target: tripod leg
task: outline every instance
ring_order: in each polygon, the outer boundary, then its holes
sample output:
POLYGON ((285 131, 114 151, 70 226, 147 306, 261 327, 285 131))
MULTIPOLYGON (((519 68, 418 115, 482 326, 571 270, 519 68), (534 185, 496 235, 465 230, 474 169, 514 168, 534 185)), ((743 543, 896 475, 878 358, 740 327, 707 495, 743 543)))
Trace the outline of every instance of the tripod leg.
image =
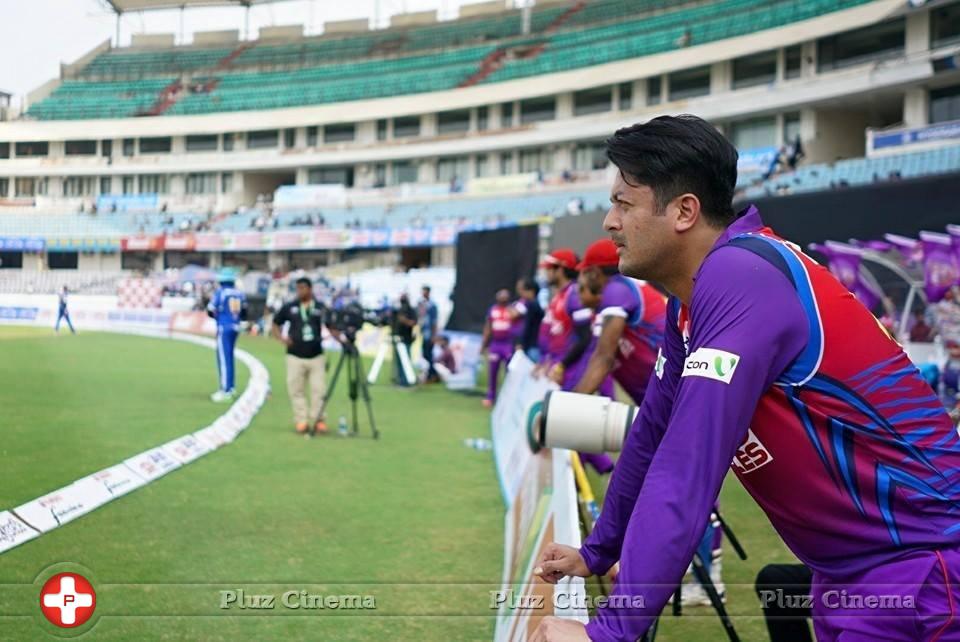
POLYGON ((653 642, 656 638, 657 630, 659 622, 659 616, 652 623, 647 631, 641 639, 640 637, 640 642, 653 642))
POLYGON ((695 577, 700 582, 707 594, 713 607, 720 619, 731 642, 740 642, 740 638, 736 632, 732 622, 718 593, 706 570, 706 568, 698 554, 695 554, 692 561, 692 569, 695 577))
POLYGON ((327 388, 326 393, 322 399, 319 410, 316 412, 316 416, 314 420, 314 426, 311 431, 315 429, 315 423, 321 418, 325 416, 328 403, 334 392, 341 370, 343 366, 346 353, 342 352, 335 368, 334 373, 327 388))
POLYGON ((357 404, 359 380, 359 368, 360 358, 359 353, 351 355, 351 362, 348 367, 349 395, 351 403, 352 425, 352 431, 353 435, 358 435, 357 408, 357 404))
POLYGON ((360 373, 360 389, 367 411, 371 427, 373 439, 379 439, 379 432, 376 426, 373 410, 372 401, 366 381, 362 376, 362 364, 358 363, 358 369, 360 373))

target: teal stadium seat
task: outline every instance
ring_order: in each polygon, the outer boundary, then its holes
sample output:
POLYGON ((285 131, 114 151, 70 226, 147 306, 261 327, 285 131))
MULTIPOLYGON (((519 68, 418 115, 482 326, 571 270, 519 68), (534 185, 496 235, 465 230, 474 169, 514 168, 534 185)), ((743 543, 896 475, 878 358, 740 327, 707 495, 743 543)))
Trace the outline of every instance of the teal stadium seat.
POLYGON ((208 48, 185 47, 158 51, 113 50, 99 55, 74 79, 66 81, 45 99, 30 107, 27 116, 44 120, 130 117, 145 112, 157 103, 161 90, 177 80, 192 88, 210 80, 212 91, 182 94, 163 114, 178 115, 266 109, 371 99, 455 88, 476 73, 482 60, 499 48, 538 44, 544 46, 538 56, 510 59, 481 82, 492 83, 579 68, 670 51, 688 31, 693 45, 739 36, 863 4, 869 0, 722 0, 696 5, 684 5, 666 0, 602 0, 577 7, 571 5, 533 10, 531 35, 523 37, 520 11, 509 11, 498 15, 345 36, 304 38, 295 42, 208 48))

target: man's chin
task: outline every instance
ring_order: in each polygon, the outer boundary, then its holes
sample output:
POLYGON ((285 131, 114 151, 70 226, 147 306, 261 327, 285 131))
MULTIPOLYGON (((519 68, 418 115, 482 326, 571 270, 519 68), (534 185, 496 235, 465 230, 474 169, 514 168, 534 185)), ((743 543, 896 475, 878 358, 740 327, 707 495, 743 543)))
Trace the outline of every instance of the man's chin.
POLYGON ((627 259, 621 256, 618 265, 618 270, 622 275, 634 278, 642 278, 637 275, 638 270, 635 265, 631 264, 627 259))

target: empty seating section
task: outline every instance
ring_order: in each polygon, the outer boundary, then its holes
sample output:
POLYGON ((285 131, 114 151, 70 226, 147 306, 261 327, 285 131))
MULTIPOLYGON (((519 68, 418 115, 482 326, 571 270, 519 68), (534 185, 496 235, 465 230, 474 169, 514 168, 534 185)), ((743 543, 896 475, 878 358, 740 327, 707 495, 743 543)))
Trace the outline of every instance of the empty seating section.
POLYGON ((108 80, 119 78, 133 78, 175 74, 202 69, 213 69, 236 48, 232 46, 206 49, 196 48, 168 49, 153 51, 135 51, 124 50, 107 52, 96 57, 81 73, 81 79, 108 80))
POLYGON ((136 115, 156 103, 160 91, 176 79, 195 89, 182 92, 164 114, 175 115, 276 108, 366 99, 455 88, 476 72, 483 58, 499 48, 535 43, 546 45, 538 55, 521 59, 510 59, 481 82, 489 83, 544 74, 673 50, 685 39, 692 45, 738 36, 862 4, 870 0, 726 0, 682 3, 664 0, 603 0, 534 8, 530 36, 523 36, 521 12, 513 10, 493 16, 338 37, 307 38, 287 43, 252 43, 207 49, 190 47, 156 51, 110 51, 96 57, 81 73, 78 80, 68 80, 44 100, 31 107, 27 115, 41 119, 110 118, 136 115))
MULTIPOLYGON (((515 223, 543 216, 561 216, 567 213, 567 205, 574 198, 583 198, 585 211, 608 207, 609 191, 595 187, 488 198, 456 198, 442 201, 395 204, 388 210, 384 205, 356 206, 349 208, 322 208, 281 212, 276 215, 280 227, 290 227, 295 219, 311 215, 315 220, 322 214, 326 227, 339 228, 358 223, 364 227, 401 227, 459 223, 480 224, 497 222, 515 223)), ((217 228, 222 230, 241 231, 250 227, 250 221, 258 214, 227 217, 217 228)))
MULTIPOLYGON (((582 198, 584 211, 593 212, 608 207, 608 190, 595 184, 544 191, 484 198, 456 197, 438 201, 366 205, 350 207, 325 207, 275 211, 276 229, 271 219, 266 230, 296 228, 308 215, 316 225, 322 216, 324 227, 338 229, 348 227, 413 227, 449 224, 500 224, 530 221, 539 217, 567 215, 569 202, 582 198)), ((898 177, 905 179, 943 173, 960 173, 960 144, 939 149, 873 158, 848 159, 829 164, 814 164, 801 167, 793 172, 781 174, 744 188, 747 184, 761 180, 756 174, 743 176, 740 182, 744 197, 748 199, 774 194, 807 192, 849 186, 865 185, 898 177)), ((158 234, 194 228, 206 217, 195 213, 171 213, 149 212, 138 213, 60 214, 37 212, 0 214, 0 223, 5 235, 83 238, 119 237, 138 233, 158 234)), ((252 230, 251 223, 263 215, 258 210, 249 210, 210 221, 210 232, 240 232, 252 230)))
POLYGON ((407 93, 417 93, 447 89, 456 85, 476 68, 476 61, 493 51, 494 47, 477 47, 463 50, 453 50, 435 55, 348 63, 290 71, 259 73, 237 73, 224 76, 212 92, 189 94, 173 105, 166 113, 173 115, 275 108, 353 100, 361 98, 378 98, 407 93))
POLYGON ((558 33, 551 36, 546 51, 531 60, 511 60, 483 81, 489 83, 545 74, 675 50, 688 37, 690 46, 743 35, 818 16, 822 14, 863 4, 868 0, 725 0, 598 27, 558 33))
POLYGON ((871 158, 848 159, 829 164, 815 164, 804 166, 793 172, 773 176, 760 184, 748 187, 745 191, 745 196, 750 198, 779 193, 798 193, 850 186, 865 185, 875 182, 889 180, 898 176, 904 179, 937 174, 960 172, 960 145, 926 151, 871 158))
POLYGON ((157 101, 159 93, 175 79, 168 77, 116 82, 94 83, 75 81, 65 81, 52 96, 31 107, 29 114, 39 119, 50 120, 59 120, 130 117, 148 109, 157 101))
POLYGON ((37 272, 22 270, 5 270, 0 275, 0 294, 47 294, 52 295, 58 293, 63 286, 67 286, 70 292, 77 294, 100 295, 115 295, 120 281, 136 275, 131 271, 96 271, 50 270, 37 272))

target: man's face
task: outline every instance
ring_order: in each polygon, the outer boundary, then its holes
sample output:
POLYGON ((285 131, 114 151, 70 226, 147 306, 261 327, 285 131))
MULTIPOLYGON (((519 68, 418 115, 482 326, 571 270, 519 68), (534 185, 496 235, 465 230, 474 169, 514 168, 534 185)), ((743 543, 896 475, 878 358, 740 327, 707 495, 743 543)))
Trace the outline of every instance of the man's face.
POLYGON ((596 286, 595 279, 591 277, 591 272, 596 268, 589 268, 580 273, 577 284, 578 286, 578 293, 582 306, 595 309, 599 304, 600 300, 600 290, 596 286))
POLYGON ((312 292, 310 287, 303 283, 296 283, 296 291, 298 299, 302 301, 307 301, 312 296, 312 292))
POLYGON ((618 172, 611 190, 611 206, 604 220, 604 228, 618 248, 620 273, 631 277, 657 281, 670 261, 676 241, 673 229, 673 217, 669 213, 671 206, 667 206, 665 212, 659 212, 653 190, 647 186, 632 186, 625 181, 622 174, 618 172))
POLYGON ((561 268, 553 265, 549 265, 544 268, 544 272, 548 285, 553 286, 559 285, 559 276, 561 272, 561 268))
POLYGON ((425 287, 422 291, 422 296, 425 300, 430 298, 430 290, 426 288, 425 287))
POLYGON ((501 305, 506 305, 509 301, 510 296, 509 291, 505 289, 500 289, 496 294, 496 302, 501 305))

